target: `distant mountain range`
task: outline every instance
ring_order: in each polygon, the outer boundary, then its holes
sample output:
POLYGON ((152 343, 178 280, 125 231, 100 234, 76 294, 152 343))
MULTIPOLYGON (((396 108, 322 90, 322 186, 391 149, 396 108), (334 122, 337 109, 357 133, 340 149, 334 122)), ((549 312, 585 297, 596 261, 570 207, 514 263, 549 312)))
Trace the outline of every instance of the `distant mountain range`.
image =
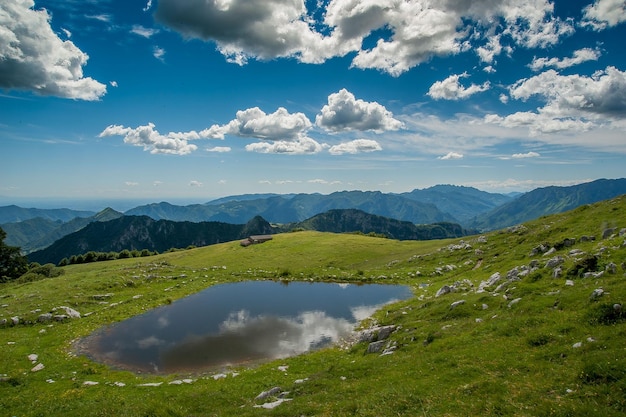
POLYGON ((140 250, 147 249, 151 251, 163 252, 173 248, 185 248, 191 246, 205 246, 244 238, 251 235, 270 234, 274 231, 270 224, 258 216, 252 219, 246 224, 232 224, 217 222, 177 222, 165 220, 155 220, 147 216, 123 216, 116 219, 104 222, 94 221, 78 231, 63 237, 44 249, 28 254, 29 261, 42 263, 59 263, 62 259, 92 251, 97 252, 119 252, 123 250, 140 250))
POLYGON ((179 222, 167 220, 155 220, 147 216, 123 216, 107 221, 93 221, 80 230, 63 237, 44 249, 28 254, 30 262, 49 263, 59 263, 62 259, 90 252, 119 252, 123 250, 145 250, 162 252, 172 248, 185 248, 191 246, 204 246, 241 239, 253 235, 271 234, 296 230, 313 230, 339 233, 350 232, 373 233, 377 235, 402 240, 424 240, 460 237, 473 233, 464 229, 458 224, 445 222, 428 225, 416 225, 410 222, 396 220, 370 214, 354 209, 338 209, 319 214, 302 222, 273 226, 259 215, 245 224, 234 224, 219 222, 179 222))
MULTIPOLYGON (((413 225, 453 224, 461 230, 488 231, 506 227, 546 215, 565 211, 576 207, 626 194, 626 179, 600 180, 569 187, 551 187, 539 188, 516 197, 486 192, 469 187, 441 185, 399 194, 357 191, 345 191, 328 194, 251 194, 225 197, 202 204, 179 206, 164 202, 139 206, 122 213, 108 208, 98 213, 65 209, 46 209, 22 208, 15 205, 0 207, 0 226, 7 232, 6 244, 21 247, 25 254, 48 247, 65 236, 83 229, 92 223, 103 222, 130 216, 146 216, 155 221, 164 220, 175 222, 214 222, 241 225, 258 216, 276 226, 303 223, 298 227, 320 230, 327 227, 329 231, 355 231, 379 233, 379 226, 385 225, 383 234, 398 239, 410 239, 414 236, 423 236, 424 230, 409 230, 407 222, 413 225), (344 218, 339 218, 336 210, 357 210, 383 219, 379 219, 343 213, 344 218), (391 220, 406 223, 392 224, 391 220)), ((178 247, 172 243, 167 247, 178 247)))
POLYGON ((626 179, 600 179, 595 181, 567 187, 558 187, 554 186, 536 189, 522 195, 511 201, 505 203, 488 212, 479 215, 467 223, 467 227, 475 228, 481 230, 495 230, 518 224, 550 214, 554 214, 570 210, 579 206, 613 198, 626 193, 626 179))

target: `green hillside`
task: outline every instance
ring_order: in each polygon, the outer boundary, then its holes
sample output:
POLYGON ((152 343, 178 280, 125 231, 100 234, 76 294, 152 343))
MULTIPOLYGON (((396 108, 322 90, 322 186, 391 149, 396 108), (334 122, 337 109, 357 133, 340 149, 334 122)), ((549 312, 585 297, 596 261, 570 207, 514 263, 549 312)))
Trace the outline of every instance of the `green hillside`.
POLYGON ((613 200, 585 206, 508 229, 460 239, 425 241, 398 241, 360 235, 305 232, 278 234, 269 242, 244 248, 237 241, 146 258, 67 266, 62 276, 34 282, 13 282, 0 285, 0 347, 0 411, 7 416, 402 416, 623 416, 626 412, 626 313, 622 307, 626 298, 626 195, 613 200), (387 307, 362 326, 389 325, 398 326, 385 343, 393 354, 367 353, 367 342, 341 346, 248 368, 235 368, 219 373, 184 375, 138 375, 110 368, 73 353, 74 341, 109 323, 119 321, 215 284, 252 279, 311 280, 357 282, 402 283, 412 287, 416 297, 387 307), (82 318, 39 323, 36 318, 62 305, 80 311, 82 318), (288 400, 271 410, 254 406, 277 403, 279 392, 288 400), (261 392, 280 387, 265 399, 255 399, 261 392), (44 369, 31 371, 40 362, 44 369), (38 354, 34 363, 27 356, 38 354))

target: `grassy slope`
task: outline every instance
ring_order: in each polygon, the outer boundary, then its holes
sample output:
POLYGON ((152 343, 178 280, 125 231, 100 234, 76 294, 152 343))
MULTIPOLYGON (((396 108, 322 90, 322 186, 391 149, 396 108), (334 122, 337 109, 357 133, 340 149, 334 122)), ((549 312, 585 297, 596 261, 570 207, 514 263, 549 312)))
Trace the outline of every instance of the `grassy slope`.
POLYGON ((242 249, 236 242, 151 257, 66 267, 65 276, 26 284, 13 283, 0 286, 0 318, 19 317, 29 321, 59 305, 68 305, 88 316, 63 323, 23 325, 0 328, 0 413, 4 415, 45 416, 125 415, 129 416, 292 415, 340 416, 413 415, 436 416, 469 415, 510 415, 543 416, 591 415, 616 416, 626 413, 626 321, 598 325, 603 307, 626 301, 625 272, 619 265, 626 261, 624 236, 600 240, 605 227, 626 227, 626 197, 529 222, 523 230, 487 233, 485 243, 475 237, 464 238, 473 248, 452 250, 448 247, 461 241, 401 242, 363 236, 306 232, 278 235, 270 242, 242 249), (415 298, 386 308, 375 317, 379 323, 401 325, 391 338, 399 347, 393 355, 365 354, 366 344, 325 350, 238 371, 239 375, 215 380, 212 375, 139 375, 113 370, 72 353, 72 342, 107 323, 118 321, 217 283, 239 280, 275 278, 405 283, 414 287, 415 298), (573 248, 600 255, 599 270, 612 261, 618 265, 618 273, 595 278, 551 277, 551 270, 542 268, 495 295, 491 292, 476 293, 475 288, 496 271, 505 276, 508 270, 538 260, 542 267, 552 255, 565 257, 564 272, 573 267, 575 259, 567 254, 573 248), (253 407, 256 394, 278 385, 293 399, 270 411, 253 407), (580 243, 547 257, 528 255, 540 243, 552 244, 584 235, 596 235, 597 241, 580 243), (439 287, 466 279, 474 285, 440 297, 434 297, 439 287), (46 368, 36 373, 26 355, 36 353, 46 368), (193 378, 193 384, 171 385, 167 382, 187 377, 193 378), (590 294, 600 286, 606 291, 599 300, 590 300, 590 294), (92 299, 95 294, 113 293, 105 303, 92 299), (452 310, 450 303, 463 299, 466 303, 452 310), (521 297, 521 301, 509 308, 508 301, 521 297), (162 381, 159 387, 137 386, 162 381), (97 386, 84 386, 85 381, 100 382, 97 386), (286 372, 276 369, 280 364, 289 366, 286 372), (565 285, 566 278, 574 280, 574 286, 565 285), (306 382, 297 385, 294 380, 306 378, 306 382))

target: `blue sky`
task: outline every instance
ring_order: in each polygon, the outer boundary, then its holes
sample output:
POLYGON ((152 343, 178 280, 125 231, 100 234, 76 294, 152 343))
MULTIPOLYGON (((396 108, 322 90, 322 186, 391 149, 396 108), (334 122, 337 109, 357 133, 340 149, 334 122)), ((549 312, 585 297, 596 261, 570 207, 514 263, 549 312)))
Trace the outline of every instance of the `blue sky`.
POLYGON ((490 192, 524 191, 548 185, 570 185, 600 178, 620 178, 626 175, 626 0, 441 0, 72 0, 56 1, 4 0, 0 5, 0 193, 5 203, 30 199, 126 199, 207 201, 215 197, 246 193, 332 192, 342 190, 375 190, 398 193, 439 184, 469 185, 490 192))

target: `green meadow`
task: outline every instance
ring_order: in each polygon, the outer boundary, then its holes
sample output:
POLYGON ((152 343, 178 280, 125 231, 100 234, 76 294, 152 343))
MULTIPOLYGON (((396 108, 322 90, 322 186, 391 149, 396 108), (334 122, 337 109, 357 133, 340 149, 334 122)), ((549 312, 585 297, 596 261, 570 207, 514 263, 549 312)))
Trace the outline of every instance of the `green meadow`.
POLYGON ((234 242, 146 257, 67 266, 62 276, 26 282, 0 284, 0 318, 7 322, 0 326, 0 414, 6 416, 510 416, 624 416, 626 412, 626 305, 626 236, 619 233, 626 225, 626 196, 505 229, 462 239, 427 241, 398 241, 362 235, 298 232, 275 235, 273 240, 245 248, 234 242), (404 284, 412 287, 414 298, 387 306, 361 325, 366 328, 378 325, 398 326, 385 343, 393 349, 391 354, 367 353, 368 343, 349 343, 277 361, 210 372, 169 375, 138 374, 110 368, 76 353, 75 342, 94 331, 217 284, 248 280, 319 281, 404 284), (63 305, 82 313, 80 318, 39 322, 39 316, 63 305), (276 386, 276 392, 260 400, 255 397, 276 386))

